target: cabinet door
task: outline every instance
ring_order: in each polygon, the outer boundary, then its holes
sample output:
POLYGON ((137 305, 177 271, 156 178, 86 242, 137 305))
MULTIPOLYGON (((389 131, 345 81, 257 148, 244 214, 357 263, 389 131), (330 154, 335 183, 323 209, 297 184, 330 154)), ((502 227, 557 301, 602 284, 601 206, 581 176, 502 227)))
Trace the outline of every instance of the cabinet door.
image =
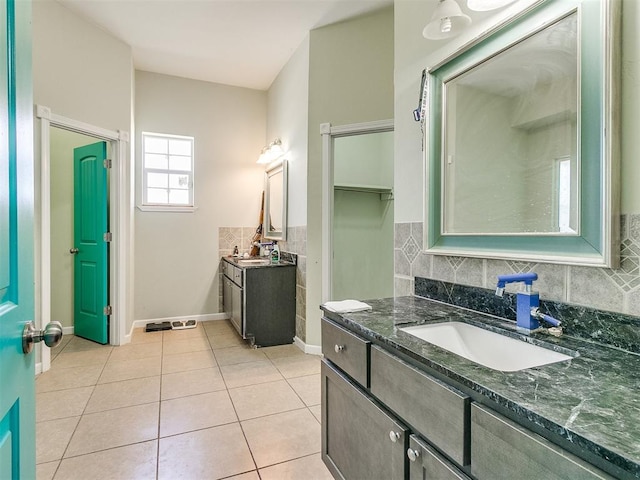
POLYGON ((483 406, 473 403, 471 411, 471 431, 472 451, 471 474, 481 480, 513 479, 516 471, 518 479, 573 480, 589 480, 613 478, 543 438, 511 421, 499 414, 483 406))
POLYGON ((231 318, 232 308, 232 303, 231 282, 227 277, 223 276, 223 310, 225 314, 229 315, 229 318, 231 318))
POLYGON ((416 480, 433 479, 442 480, 470 480, 467 476, 458 470, 452 463, 448 461, 425 442, 416 436, 411 434, 409 448, 406 453, 409 459, 409 480, 416 480))
POLYGON ((232 323, 240 335, 244 336, 242 316, 243 312, 242 299, 242 289, 231 282, 230 286, 231 292, 231 319, 232 323))
POLYGON ((405 454, 408 444, 408 429, 382 409, 367 395, 341 373, 323 360, 321 368, 322 386, 322 456, 323 460, 336 479, 351 480, 404 480, 408 461, 405 454))

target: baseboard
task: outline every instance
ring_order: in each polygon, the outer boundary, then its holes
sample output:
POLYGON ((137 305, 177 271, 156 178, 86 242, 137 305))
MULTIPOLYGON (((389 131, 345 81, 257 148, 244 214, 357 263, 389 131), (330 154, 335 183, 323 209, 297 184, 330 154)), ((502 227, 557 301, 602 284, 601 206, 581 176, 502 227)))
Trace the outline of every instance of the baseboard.
POLYGON ((297 336, 294 339, 294 344, 300 348, 304 353, 309 354, 322 356, 322 350, 321 346, 315 345, 309 345, 304 342, 297 336))
POLYGON ((74 326, 66 326, 68 327, 63 327, 63 335, 73 335, 74 333, 74 326))
POLYGON ((169 322, 190 319, 194 319, 200 322, 216 321, 229 319, 229 314, 223 312, 221 313, 179 316, 173 317, 166 317, 137 320, 134 321, 128 335, 125 336, 125 343, 129 343, 134 329, 139 328, 144 328, 149 323, 169 322))
POLYGON ((42 373, 42 364, 43 363, 39 362, 35 364, 35 375, 38 375, 42 373))

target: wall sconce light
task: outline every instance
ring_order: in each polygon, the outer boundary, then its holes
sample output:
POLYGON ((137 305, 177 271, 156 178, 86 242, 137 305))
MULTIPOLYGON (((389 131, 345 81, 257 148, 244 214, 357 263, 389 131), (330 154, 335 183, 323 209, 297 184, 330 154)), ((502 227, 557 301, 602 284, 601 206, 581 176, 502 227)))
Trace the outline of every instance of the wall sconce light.
POLYGON ((501 8, 513 2, 515 0, 467 0, 467 6, 470 10, 479 11, 488 11, 496 9, 501 8))
POLYGON ((440 1, 430 21, 423 30, 423 36, 428 39, 435 40, 450 38, 460 34, 462 30, 471 24, 471 18, 463 13, 455 0, 440 0, 440 1))
POLYGON ((259 164, 268 164, 276 160, 284 154, 284 149, 282 148, 282 144, 281 139, 277 138, 267 146, 263 147, 261 153, 257 162, 259 164))

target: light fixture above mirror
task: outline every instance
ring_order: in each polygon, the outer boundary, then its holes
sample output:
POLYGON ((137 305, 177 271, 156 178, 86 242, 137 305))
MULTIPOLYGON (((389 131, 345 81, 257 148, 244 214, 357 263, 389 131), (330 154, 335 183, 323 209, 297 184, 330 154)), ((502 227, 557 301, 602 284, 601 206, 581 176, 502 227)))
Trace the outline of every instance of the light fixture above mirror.
POLYGON ((471 18, 463 13, 460 7, 455 0, 440 0, 433 15, 428 23, 423 30, 423 36, 428 39, 435 40, 439 40, 453 37, 458 35, 467 27, 471 24, 471 18))
POLYGON ((259 164, 268 164, 273 162, 281 157, 285 153, 280 138, 276 138, 275 140, 271 142, 268 146, 263 147, 263 148, 257 162, 259 164))

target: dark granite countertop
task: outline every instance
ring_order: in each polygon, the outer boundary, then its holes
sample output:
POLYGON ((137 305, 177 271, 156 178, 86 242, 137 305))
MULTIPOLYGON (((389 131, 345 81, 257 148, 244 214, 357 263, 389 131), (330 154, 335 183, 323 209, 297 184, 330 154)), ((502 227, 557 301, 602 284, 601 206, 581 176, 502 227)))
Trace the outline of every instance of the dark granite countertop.
POLYGON ((222 260, 226 261, 231 264, 240 268, 258 268, 273 267, 290 266, 295 265, 295 263, 282 259, 276 263, 271 263, 268 257, 252 257, 248 258, 240 257, 222 257, 222 260), (243 260, 263 260, 263 262, 257 263, 247 262, 243 262, 243 260))
POLYGON ((433 373, 446 377, 465 390, 477 401, 496 406, 513 419, 532 429, 617 476, 627 478, 640 478, 640 355, 565 335, 559 338, 543 333, 535 333, 528 338, 533 343, 542 342, 555 349, 577 351, 578 356, 568 361, 514 372, 501 372, 480 365, 398 330, 402 327, 447 321, 480 322, 492 329, 503 329, 516 336, 515 322, 420 297, 399 297, 365 301, 372 306, 372 311, 338 314, 323 309, 326 316, 375 343, 392 348, 413 362, 424 366, 433 373))

